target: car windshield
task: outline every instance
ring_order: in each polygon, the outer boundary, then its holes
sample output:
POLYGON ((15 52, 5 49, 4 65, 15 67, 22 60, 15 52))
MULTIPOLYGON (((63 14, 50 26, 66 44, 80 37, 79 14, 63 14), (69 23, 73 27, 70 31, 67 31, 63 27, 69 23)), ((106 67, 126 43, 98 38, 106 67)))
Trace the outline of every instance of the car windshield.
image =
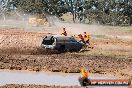
POLYGON ((53 36, 46 36, 43 40, 42 44, 47 45, 52 45, 54 43, 54 39, 53 36))

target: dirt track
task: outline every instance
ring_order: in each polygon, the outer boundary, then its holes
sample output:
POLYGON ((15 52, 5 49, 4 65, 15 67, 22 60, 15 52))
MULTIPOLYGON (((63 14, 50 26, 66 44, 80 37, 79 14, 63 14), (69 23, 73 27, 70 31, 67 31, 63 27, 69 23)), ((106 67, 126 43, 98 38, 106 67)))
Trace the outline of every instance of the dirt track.
POLYGON ((42 39, 42 38, 44 35, 43 33, 39 33, 27 32, 22 31, 10 30, 3 30, 1 31, 0 32, 0 52, 3 53, 7 53, 5 54, 9 53, 12 54, 10 53, 15 53, 19 54, 19 53, 23 54, 21 53, 26 54, 31 53, 31 51, 33 51, 37 49, 39 47, 40 47, 42 39))
MULTIPOLYGON (((9 84, 7 85, 1 86, 0 88, 82 88, 79 86, 62 86, 64 87, 60 86, 54 86, 40 85, 23 85, 25 84, 21 85, 15 84, 17 85, 13 84, 9 84)), ((127 88, 132 88, 132 86, 131 86, 127 88)), ((92 88, 94 87, 89 87, 92 88)))
POLYGON ((0 88, 81 88, 77 86, 73 86, 75 87, 72 86, 62 86, 64 87, 58 86, 54 86, 40 85, 18 85, 8 84, 10 85, 1 86, 0 88))
POLYGON ((56 54, 52 54, 54 55, 1 55, 0 58, 0 68, 2 69, 6 69, 25 70, 38 71, 43 70, 57 72, 67 72, 65 73, 74 72, 72 73, 80 72, 80 68, 83 66, 87 68, 87 66, 88 66, 95 71, 94 72, 100 73, 104 73, 108 71, 108 72, 119 71, 125 69, 131 69, 132 67, 132 60, 118 59, 113 58, 105 56, 88 56, 72 54, 60 54, 62 55, 56 54))
MULTIPOLYGON (((78 53, 72 53, 58 54, 54 54, 48 53, 43 49, 40 48, 42 37, 46 35, 44 33, 28 32, 21 31, 15 30, 6 30, 4 29, 0 31, 0 69, 23 70, 38 71, 45 70, 43 71, 62 72, 66 72, 71 73, 69 72, 75 73, 80 72, 80 68, 83 67, 92 69, 92 72, 95 73, 106 74, 110 72, 114 74, 114 75, 118 73, 118 75, 130 77, 132 77, 131 70, 132 72, 132 59, 119 58, 111 56, 99 55, 82 55, 78 53), (125 73, 124 71, 125 69, 125 73)), ((103 43, 107 45, 112 42, 107 40, 109 42, 105 42, 103 43)), ((128 41, 124 44, 129 44, 129 46, 131 46, 131 42, 130 45, 128 41)), ((98 44, 94 47, 99 48, 100 48, 98 44)), ((120 42, 115 42, 115 44, 118 44, 120 42)), ((103 42, 101 42, 100 44, 101 46, 103 42)), ((122 46, 124 43, 121 43, 122 46)))

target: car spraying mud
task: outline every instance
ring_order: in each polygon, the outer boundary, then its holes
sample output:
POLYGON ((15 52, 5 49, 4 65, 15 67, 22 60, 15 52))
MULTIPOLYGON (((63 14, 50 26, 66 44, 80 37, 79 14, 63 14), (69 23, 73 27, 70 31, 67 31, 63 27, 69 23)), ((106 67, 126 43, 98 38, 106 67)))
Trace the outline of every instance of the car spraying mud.
POLYGON ((73 37, 72 36, 68 36, 54 35, 48 35, 50 36, 46 36, 43 40, 42 43, 42 47, 49 50, 56 50, 60 52, 68 51, 72 52, 70 51, 80 51, 83 47, 83 43, 82 43, 78 41, 73 37))

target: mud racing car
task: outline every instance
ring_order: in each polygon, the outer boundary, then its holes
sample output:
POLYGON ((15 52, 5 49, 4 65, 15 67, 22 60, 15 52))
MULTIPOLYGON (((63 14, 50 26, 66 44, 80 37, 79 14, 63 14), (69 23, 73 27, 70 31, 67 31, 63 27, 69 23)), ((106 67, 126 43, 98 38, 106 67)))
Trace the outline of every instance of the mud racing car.
POLYGON ((82 49, 83 45, 82 43, 77 41, 74 37, 70 36, 55 35, 51 35, 44 37, 41 45, 42 45, 43 48, 50 50, 56 50, 60 52, 61 52, 70 51, 68 52, 75 51, 80 51, 82 49))

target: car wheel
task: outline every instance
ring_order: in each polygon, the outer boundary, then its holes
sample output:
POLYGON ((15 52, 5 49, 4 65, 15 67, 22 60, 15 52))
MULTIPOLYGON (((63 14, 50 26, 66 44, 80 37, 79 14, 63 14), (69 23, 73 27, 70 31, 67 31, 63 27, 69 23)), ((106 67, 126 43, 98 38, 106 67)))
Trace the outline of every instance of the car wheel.
POLYGON ((65 51, 65 46, 61 46, 58 51, 61 53, 64 53, 65 51))

